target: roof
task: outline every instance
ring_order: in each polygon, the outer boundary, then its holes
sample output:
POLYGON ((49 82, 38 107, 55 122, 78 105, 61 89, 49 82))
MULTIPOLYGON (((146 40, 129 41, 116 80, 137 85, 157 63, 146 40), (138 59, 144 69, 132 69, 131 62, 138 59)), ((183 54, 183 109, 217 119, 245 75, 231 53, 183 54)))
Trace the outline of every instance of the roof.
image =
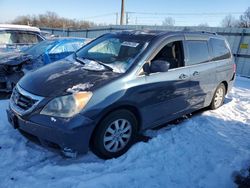
POLYGON ((203 39, 207 39, 211 37, 217 38, 224 39, 224 37, 213 32, 201 31, 186 31, 188 30, 178 31, 160 30, 126 30, 124 31, 117 31, 116 34, 125 35, 130 35, 130 38, 134 38, 132 37, 139 38, 143 38, 149 40, 150 40, 155 37, 164 37, 172 35, 180 34, 185 36, 186 37, 190 37, 203 39))
POLYGON ((0 24, 0 30, 4 30, 8 29, 13 30, 20 30, 29 31, 40 32, 40 29, 39 28, 25 25, 21 25, 9 24, 0 24))
POLYGON ((156 36, 161 35, 172 34, 176 33, 175 34, 181 33, 182 34, 192 34, 209 35, 216 35, 218 34, 214 32, 202 31, 185 31, 187 30, 179 31, 162 30, 125 30, 123 31, 119 31, 115 33, 117 33, 133 35, 151 35, 156 36))

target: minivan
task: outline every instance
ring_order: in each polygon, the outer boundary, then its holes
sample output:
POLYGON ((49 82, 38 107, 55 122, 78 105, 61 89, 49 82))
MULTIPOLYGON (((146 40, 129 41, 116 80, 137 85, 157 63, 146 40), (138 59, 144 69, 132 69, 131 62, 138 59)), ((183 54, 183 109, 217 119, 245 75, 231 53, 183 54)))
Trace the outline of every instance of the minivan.
POLYGON ((235 66, 229 46, 225 38, 214 33, 197 32, 137 31, 121 31, 121 32, 105 34, 94 40, 67 58, 41 68, 24 76, 17 84, 12 94, 7 112, 10 123, 27 137, 49 147, 60 149, 64 155, 73 157, 78 154, 85 153, 90 149, 98 156, 105 159, 117 157, 126 152, 136 140, 137 136, 147 129, 156 127, 182 116, 206 107, 217 109, 223 104, 225 96, 231 89, 235 78, 235 66))

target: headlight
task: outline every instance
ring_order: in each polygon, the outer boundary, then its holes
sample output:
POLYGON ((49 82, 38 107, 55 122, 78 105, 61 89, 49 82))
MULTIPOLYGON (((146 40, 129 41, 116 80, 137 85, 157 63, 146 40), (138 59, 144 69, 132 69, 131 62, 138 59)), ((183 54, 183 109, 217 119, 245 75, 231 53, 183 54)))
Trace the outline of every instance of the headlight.
POLYGON ((75 93, 70 95, 59 97, 56 98, 50 101, 43 109, 40 113, 41 114, 52 116, 63 117, 71 117, 80 112, 86 105, 92 96, 92 92, 78 92, 80 93, 75 93))

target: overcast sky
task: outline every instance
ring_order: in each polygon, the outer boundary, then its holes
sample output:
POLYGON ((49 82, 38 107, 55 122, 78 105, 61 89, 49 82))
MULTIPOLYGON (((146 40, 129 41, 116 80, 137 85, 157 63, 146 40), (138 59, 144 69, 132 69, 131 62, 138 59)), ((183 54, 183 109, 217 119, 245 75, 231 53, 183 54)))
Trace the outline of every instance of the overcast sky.
MULTIPOLYGON (((187 26, 192 25, 197 25, 202 23, 206 23, 210 26, 219 26, 223 18, 230 13, 237 18, 250 6, 250 0, 175 0, 125 0, 125 11, 130 12, 134 12, 128 14, 130 24, 153 24, 161 25, 164 18, 169 16, 173 17, 175 21, 175 25, 183 25, 187 26)), ((56 12, 60 16, 80 20, 84 19, 98 23, 115 24, 116 22, 116 13, 120 13, 120 6, 121 0, 44 0, 40 1, 34 0, 0 0, 0 23, 6 23, 21 15, 35 15, 44 13, 48 11, 56 12)))

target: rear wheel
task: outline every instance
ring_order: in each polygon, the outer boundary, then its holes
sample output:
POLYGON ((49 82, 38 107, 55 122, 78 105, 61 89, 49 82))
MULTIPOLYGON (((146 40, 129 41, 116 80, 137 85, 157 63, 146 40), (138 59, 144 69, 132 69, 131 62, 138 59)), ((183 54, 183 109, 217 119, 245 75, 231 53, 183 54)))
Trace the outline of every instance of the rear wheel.
POLYGON ((130 111, 126 110, 118 110, 113 112, 103 119, 102 121, 95 130, 91 141, 92 143, 92 150, 95 154, 101 158, 107 159, 117 157, 125 153, 130 147, 134 142, 135 140, 137 129, 137 121, 135 117, 130 111))
POLYGON ((216 109, 220 107, 224 102, 225 96, 226 91, 225 86, 222 82, 217 88, 214 94, 210 107, 212 109, 216 109))

